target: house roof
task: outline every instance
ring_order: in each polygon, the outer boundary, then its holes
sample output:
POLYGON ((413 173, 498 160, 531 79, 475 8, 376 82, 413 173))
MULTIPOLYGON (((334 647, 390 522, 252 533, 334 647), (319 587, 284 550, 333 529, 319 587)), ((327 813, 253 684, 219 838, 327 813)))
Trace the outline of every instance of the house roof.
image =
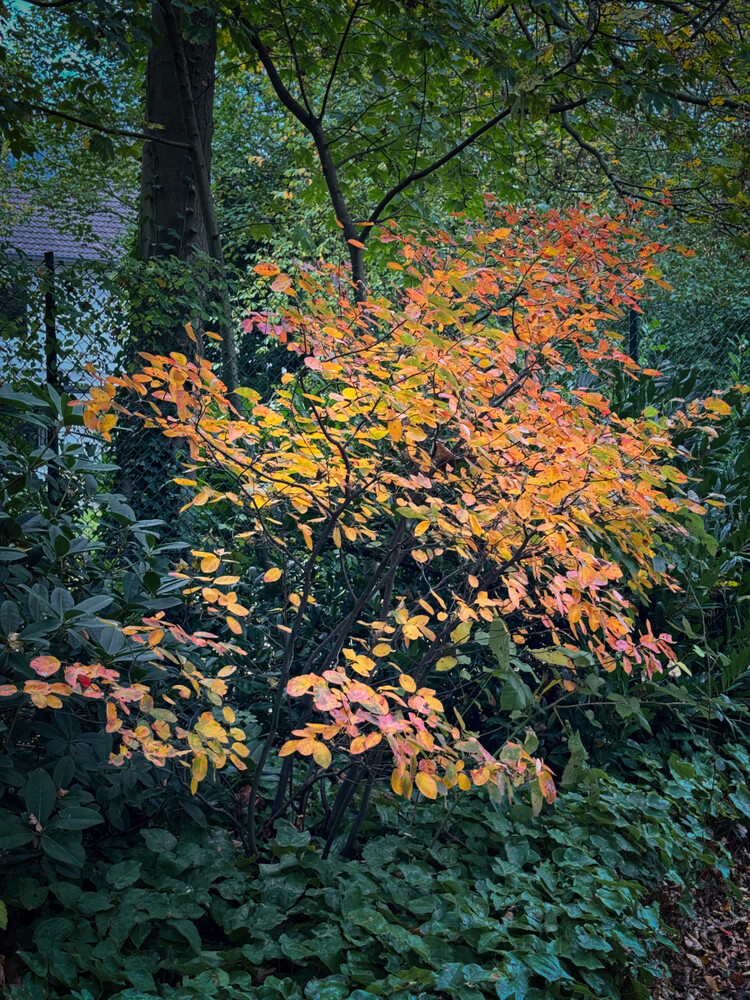
POLYGON ((31 205, 26 197, 12 192, 5 201, 10 204, 10 210, 0 231, 0 245, 31 258, 41 259, 47 252, 52 252, 61 263, 79 260, 100 260, 110 258, 123 243, 128 227, 122 202, 114 198, 107 199, 100 209, 88 215, 79 233, 71 232, 53 208, 31 205))

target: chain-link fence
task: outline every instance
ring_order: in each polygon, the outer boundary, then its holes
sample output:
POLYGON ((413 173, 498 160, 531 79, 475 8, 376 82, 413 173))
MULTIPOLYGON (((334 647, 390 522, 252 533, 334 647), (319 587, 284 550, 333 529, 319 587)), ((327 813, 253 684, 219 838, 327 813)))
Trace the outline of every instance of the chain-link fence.
MULTIPOLYGON (((51 252, 31 258, 0 249, 0 382, 15 388, 44 383, 73 397, 84 395, 92 382, 90 367, 104 374, 137 366, 139 351, 191 350, 183 330, 189 321, 202 339, 202 353, 219 363, 220 350, 206 332, 231 325, 239 333, 238 358, 241 383, 263 390, 270 387, 286 356, 284 350, 260 347, 255 339, 242 339, 242 280, 231 280, 228 297, 213 287, 209 261, 160 261, 147 264, 130 260, 58 261, 51 252), (230 301, 234 316, 217 316, 217 303, 230 301)), ((621 328, 625 349, 647 367, 660 371, 660 401, 698 396, 740 381, 750 382, 750 277, 731 285, 703 280, 688 289, 689 270, 681 284, 644 302, 642 314, 632 312, 621 328)), ((67 433, 85 443, 92 454, 120 467, 102 480, 101 489, 123 494, 139 517, 165 519, 175 533, 186 531, 185 519, 176 518, 185 498, 178 487, 164 484, 177 473, 182 457, 165 438, 124 422, 108 454, 75 427, 67 433)))

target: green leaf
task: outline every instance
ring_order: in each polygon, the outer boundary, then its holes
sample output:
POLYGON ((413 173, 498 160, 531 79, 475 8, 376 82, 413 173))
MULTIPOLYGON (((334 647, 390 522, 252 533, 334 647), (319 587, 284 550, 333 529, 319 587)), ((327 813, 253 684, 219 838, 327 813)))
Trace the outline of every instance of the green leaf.
POLYGON ((100 824, 104 821, 98 809, 79 806, 74 806, 61 809, 57 817, 50 823, 50 828, 65 830, 82 830, 100 824))
POLYGON ((734 792, 730 793, 729 797, 731 801, 741 813, 750 818, 750 792, 743 786, 739 786, 734 792))
POLYGON ((191 920, 181 919, 173 922, 175 928, 188 942, 195 953, 200 954, 202 947, 202 943, 200 935, 195 925, 191 920))
POLYGON ((38 768, 29 775, 24 794, 25 805, 29 813, 34 815, 40 824, 44 824, 54 809, 57 789, 54 781, 47 771, 42 768, 38 768))
POLYGON ((512 669, 508 675, 503 686, 500 702, 500 706, 503 711, 522 711, 533 703, 533 692, 512 669))
POLYGON ((387 936, 389 928, 388 920, 377 910, 366 908, 352 910, 348 915, 348 919, 359 926, 365 929, 376 937, 381 938, 387 936))
POLYGON ((53 780, 57 789, 63 788, 67 789, 75 774, 75 766, 72 757, 65 756, 60 758, 55 766, 53 773, 53 780))
POLYGON ((39 840, 42 850, 52 859, 76 868, 81 868, 85 861, 85 852, 79 839, 63 834, 49 834, 44 832, 39 840))
POLYGON ((522 961, 535 973, 543 978, 547 983, 556 982, 560 980, 572 980, 572 978, 562 967, 558 958, 552 955, 546 954, 528 954, 522 956, 522 961))
POLYGON ((49 891, 49 885, 40 885, 35 879, 29 878, 22 878, 19 880, 18 893, 20 904, 26 909, 31 910, 38 908, 47 898, 49 891))
POLYGON ((17 632, 22 620, 17 606, 14 601, 6 600, 0 606, 0 632, 6 637, 12 633, 17 632))
POLYGON ((689 763, 685 761, 681 761, 674 753, 669 757, 669 766, 674 775, 680 778, 689 779, 694 779, 696 775, 695 768, 689 763))
POLYGON ((141 868, 141 863, 134 860, 125 860, 109 868, 106 874, 106 881, 116 890, 122 889, 136 882, 140 876, 141 868))
POLYGON ((497 660, 501 670, 505 671, 510 669, 510 636, 507 628, 502 618, 496 617, 492 622, 489 629, 489 647, 497 660))
POLYGON ((34 839, 34 833, 29 829, 24 829, 21 825, 17 831, 5 832, 0 833, 0 850, 9 850, 26 845, 34 839))
POLYGON ((177 846, 177 838, 167 830, 157 828, 142 830, 141 834, 145 840, 149 851, 159 854, 171 851, 177 846))
POLYGON ((577 784, 585 770, 585 764, 588 758, 588 754, 582 743, 579 732, 575 731, 568 739, 568 746, 571 755, 566 765, 561 778, 561 784, 567 786, 577 784))
POLYGON ((7 928, 8 920, 7 909, 5 903, 0 899, 0 929, 4 930, 7 928))

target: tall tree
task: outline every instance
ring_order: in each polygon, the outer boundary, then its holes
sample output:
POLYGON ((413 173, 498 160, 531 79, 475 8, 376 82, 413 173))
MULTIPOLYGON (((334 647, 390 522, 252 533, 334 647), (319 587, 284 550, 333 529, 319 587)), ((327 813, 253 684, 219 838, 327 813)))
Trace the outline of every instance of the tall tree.
MULTIPOLYGON (((523 183, 515 164, 520 155, 548 164, 550 147, 563 144, 590 161, 618 198, 642 197, 697 218, 720 221, 739 235, 745 231, 748 162, 745 145, 732 139, 748 127, 748 16, 743 0, 680 2, 661 0, 629 5, 609 0, 525 0, 511 4, 487 0, 261 0, 252 4, 196 3, 160 3, 156 21, 163 17, 149 79, 167 83, 168 46, 177 60, 183 47, 188 79, 172 83, 168 115, 196 125, 199 137, 209 90, 193 92, 207 61, 191 60, 191 46, 207 46, 207 27, 217 23, 222 39, 222 59, 237 57, 243 79, 250 61, 261 62, 281 111, 293 116, 309 137, 308 161, 343 230, 355 282, 362 296, 365 286, 365 247, 371 229, 393 213, 428 204, 427 188, 439 178, 454 207, 485 187, 507 192, 523 183), (651 132, 652 172, 632 171, 614 153, 623 134, 617 124, 628 115, 651 132), (703 145, 727 150, 726 163, 713 170, 695 164, 687 181, 675 177, 662 155, 703 145), (169 21, 176 22, 176 33, 168 38, 169 21)), ((31 0, 35 5, 63 13, 82 31, 110 32, 117 43, 145 19, 143 7, 111 4, 108 0, 31 0)), ((197 217, 195 205, 200 199, 198 159, 210 166, 206 140, 185 134, 178 140, 191 154, 182 161, 196 186, 192 204, 183 187, 187 174, 168 169, 169 188, 157 196, 181 208, 177 233, 199 239, 202 226, 209 235, 214 225, 197 217)), ((40 113, 31 84, 1 98, 11 113, 5 128, 16 137, 20 116, 40 113)), ((150 144, 169 143, 167 136, 145 126, 150 144)), ((161 231, 165 228, 153 207, 145 206, 161 231)))
POLYGON ((641 197, 708 219, 717 217, 740 233, 745 224, 735 175, 747 170, 747 156, 737 144, 727 174, 709 174, 668 193, 652 190, 655 181, 666 188, 671 174, 662 162, 647 176, 623 172, 608 159, 618 117, 633 114, 652 131, 654 158, 672 146, 722 142, 748 117, 748 18, 743 2, 677 3, 665 0, 629 5, 609 0, 504 3, 443 0, 428 3, 381 0, 325 0, 289 5, 279 0, 232 12, 235 39, 256 52, 280 103, 307 130, 319 162, 319 170, 348 245, 355 282, 364 286, 364 245, 372 228, 416 198, 424 198, 425 184, 470 156, 472 169, 493 188, 505 173, 518 180, 514 164, 519 150, 545 159, 551 140, 563 139, 589 158, 618 198, 641 197))

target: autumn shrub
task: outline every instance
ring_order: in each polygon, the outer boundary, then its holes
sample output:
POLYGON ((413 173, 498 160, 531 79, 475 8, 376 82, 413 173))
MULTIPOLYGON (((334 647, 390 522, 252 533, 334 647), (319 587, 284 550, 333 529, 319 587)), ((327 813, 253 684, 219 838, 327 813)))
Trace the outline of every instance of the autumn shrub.
MULTIPOLYGON (((394 229, 381 237, 393 250, 392 269, 402 282, 401 298, 352 303, 344 277, 331 268, 291 277, 270 263, 255 267, 284 302, 247 320, 246 335, 272 336, 301 361, 267 402, 251 389, 229 395, 207 362, 147 355, 143 372, 105 380, 86 403, 85 424, 109 436, 120 412, 132 412, 191 451, 181 484, 194 490, 188 506, 236 512, 236 535, 231 550, 196 552, 202 568, 193 585, 236 636, 257 626, 253 609, 271 587, 272 613, 260 627, 275 695, 249 791, 247 838, 254 853, 260 825, 314 801, 330 849, 349 807, 364 785, 348 851, 376 781, 389 775, 394 790, 409 797, 415 787, 427 799, 479 783, 501 795, 529 782, 536 809, 555 792, 549 771, 517 737, 490 750, 482 744, 481 719, 462 717, 494 672, 502 678, 501 707, 515 709, 536 697, 518 669, 528 671, 544 696, 576 690, 586 665, 606 674, 618 668, 650 677, 676 661, 668 633, 655 633, 636 608, 657 585, 676 587, 662 552, 684 528, 684 514, 702 515, 703 507, 688 494, 673 434, 699 412, 619 418, 603 395, 570 383, 576 368, 638 376, 638 368, 606 331, 614 316, 633 306, 663 247, 643 240, 621 220, 566 213, 509 210, 422 241, 394 229), (244 605, 237 596, 243 580, 231 568, 242 543, 264 552, 268 567, 244 605), (331 780, 339 794, 331 805, 319 784, 331 780)), ((714 397, 702 409, 708 426, 729 407, 714 397)))
POLYGON ((386 236, 405 297, 351 306, 343 276, 331 268, 293 278, 262 264, 280 308, 250 317, 247 337, 270 335, 293 359, 273 395, 242 389, 230 396, 206 362, 148 355, 143 371, 99 384, 76 419, 65 399, 5 394, 10 414, 54 428, 79 421, 108 439, 124 410, 190 450, 178 484, 212 529, 200 545, 162 547, 156 523, 140 523, 121 497, 96 495, 97 461, 82 446, 4 449, 0 624, 3 898, 9 905, 12 1000, 78 999, 369 1000, 374 997, 530 1000, 646 996, 648 977, 662 972, 654 947, 670 945, 657 905, 660 886, 684 884, 703 865, 729 871, 716 831, 750 818, 747 752, 739 745, 717 753, 690 734, 690 713, 659 730, 670 699, 690 702, 671 631, 691 534, 702 540, 724 501, 691 481, 705 439, 719 442, 737 401, 717 395, 665 418, 656 410, 619 416, 604 395, 575 385, 576 365, 599 369, 608 380, 640 375, 607 332, 612 315, 634 303, 659 246, 645 245, 621 221, 571 214, 513 213, 425 243, 395 231, 386 236))

